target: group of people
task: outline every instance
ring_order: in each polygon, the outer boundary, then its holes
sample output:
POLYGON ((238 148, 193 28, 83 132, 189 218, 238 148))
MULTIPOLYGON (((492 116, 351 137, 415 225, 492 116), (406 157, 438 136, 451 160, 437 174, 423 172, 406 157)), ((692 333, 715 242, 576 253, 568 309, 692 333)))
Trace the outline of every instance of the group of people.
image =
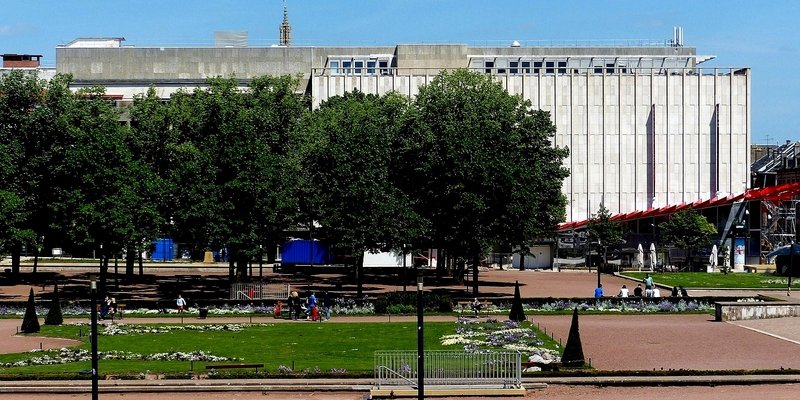
MULTIPOLYGON (((616 297, 661 297, 660 290, 654 283, 652 278, 649 273, 648 273, 641 283, 638 283, 631 294, 626 285, 623 285, 616 297), (644 288, 642 288, 642 284, 644 284, 644 288)), ((682 286, 677 287, 673 287, 671 293, 672 298, 680 296, 685 297, 689 297, 687 290, 682 286)), ((599 298, 603 297, 603 289, 601 283, 595 290, 595 297, 599 298)))
POLYGON ((116 299, 111 297, 107 295, 104 299, 100 306, 100 320, 104 320, 109 314, 113 318, 116 312, 117 308, 116 299))
MULTIPOLYGON (((320 320, 321 316, 318 309, 318 301, 315 292, 311 291, 307 299, 301 299, 296 291, 292 291, 287 299, 288 311, 291 319, 295 320, 300 319, 304 316, 306 320, 310 320, 315 321, 320 320)), ((326 321, 330 321, 330 311, 332 304, 329 292, 325 291, 322 301, 322 306, 326 321)))

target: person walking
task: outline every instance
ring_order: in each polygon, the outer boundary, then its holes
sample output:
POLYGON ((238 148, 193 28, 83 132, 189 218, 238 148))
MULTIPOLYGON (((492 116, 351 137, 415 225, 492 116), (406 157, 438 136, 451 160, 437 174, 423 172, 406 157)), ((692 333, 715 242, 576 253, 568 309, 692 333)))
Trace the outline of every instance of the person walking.
POLYGON ((330 310, 332 305, 331 300, 330 293, 326 290, 324 294, 323 301, 323 305, 325 313, 325 319, 326 321, 330 321, 330 310))
POLYGON ((643 282, 645 285, 645 297, 653 297, 653 287, 654 285, 653 280, 649 273, 647 273, 645 279, 644 278, 643 282))
POLYGON ((291 293, 291 297, 290 298, 294 315, 294 319, 296 320, 300 318, 301 310, 302 303, 296 291, 292 291, 291 293))
POLYGON ((179 294, 177 298, 176 302, 178 313, 182 313, 183 312, 186 305, 186 303, 185 298, 184 300, 180 294, 179 294))

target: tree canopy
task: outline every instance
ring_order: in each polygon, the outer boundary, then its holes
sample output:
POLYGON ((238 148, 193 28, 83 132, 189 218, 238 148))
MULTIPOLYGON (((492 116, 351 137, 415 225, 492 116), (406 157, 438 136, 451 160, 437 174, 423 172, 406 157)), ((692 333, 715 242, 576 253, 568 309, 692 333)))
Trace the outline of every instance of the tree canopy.
POLYGON ((706 246, 710 245, 714 236, 718 233, 716 228, 713 224, 709 223, 705 217, 699 214, 694 209, 688 208, 672 215, 669 221, 659 224, 661 239, 665 242, 670 243, 679 248, 684 249, 690 252, 706 246))
POLYGON ((428 85, 421 88, 412 108, 414 164, 410 164, 408 191, 420 200, 417 212, 430 221, 431 229, 428 237, 431 247, 444 248, 457 256, 472 261, 477 275, 477 260, 494 246, 509 244, 528 245, 552 232, 553 228, 564 219, 566 200, 561 190, 562 182, 569 172, 561 165, 569 151, 550 142, 556 130, 547 112, 532 109, 530 102, 510 94, 490 76, 464 70, 443 72, 428 85))
POLYGON ((476 262, 494 247, 515 245, 523 247, 552 234, 552 229, 564 218, 566 200, 560 189, 568 171, 561 165, 569 150, 551 144, 555 129, 548 113, 532 109, 530 102, 507 93, 493 77, 463 70, 441 73, 411 99, 396 93, 381 95, 352 92, 331 98, 312 111, 309 98, 297 94, 298 77, 256 77, 244 88, 236 77, 217 77, 192 90, 180 90, 165 98, 152 88, 124 108, 114 106, 101 86, 72 91, 70 75, 58 75, 47 83, 17 70, 0 78, 0 245, 12 250, 27 242, 100 252, 102 256, 139 253, 160 237, 171 237, 200 251, 228 247, 242 278, 247 260, 264 248, 283 242, 288 231, 300 225, 320 224, 318 234, 347 255, 360 256, 364 251, 443 248, 455 259, 476 262))

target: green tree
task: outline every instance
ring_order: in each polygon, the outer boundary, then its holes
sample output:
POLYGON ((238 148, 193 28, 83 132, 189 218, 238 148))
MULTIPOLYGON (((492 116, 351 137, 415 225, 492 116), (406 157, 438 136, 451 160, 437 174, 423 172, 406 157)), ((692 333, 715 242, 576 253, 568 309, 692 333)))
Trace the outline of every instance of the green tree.
POLYGON ((551 144, 555 129, 548 112, 531 109, 531 103, 520 96, 510 95, 492 76, 458 69, 453 72, 443 72, 428 85, 421 88, 414 102, 412 135, 408 142, 416 153, 405 164, 407 180, 404 191, 419 200, 417 212, 430 222, 429 244, 433 247, 445 249, 449 254, 472 263, 474 292, 478 289, 477 268, 481 257, 494 246, 515 244, 525 249, 537 239, 551 235, 553 227, 564 219, 566 200, 561 190, 562 181, 569 174, 562 164, 569 150, 551 144))
POLYGON ((305 141, 302 147, 306 152, 303 157, 307 183, 304 197, 307 201, 308 220, 319 221, 322 226, 319 235, 327 238, 356 260, 356 270, 362 264, 364 251, 398 250, 415 242, 424 224, 412 207, 412 198, 398 186, 400 159, 405 155, 401 138, 404 116, 409 103, 407 98, 395 93, 381 96, 354 91, 327 101, 305 119, 300 138, 305 141))
POLYGON ((141 195, 142 176, 138 160, 134 160, 126 139, 129 130, 119 125, 120 111, 104 98, 105 90, 99 86, 77 91, 64 115, 68 119, 66 137, 57 157, 52 161, 54 183, 51 189, 56 197, 51 205, 57 217, 53 221, 52 225, 69 236, 69 240, 73 245, 92 250, 100 257, 100 286, 104 288, 109 256, 120 253, 123 246, 131 240, 136 226, 135 217, 142 215, 137 211, 148 205, 141 195))
MULTIPOLYGON (((587 228, 589 236, 589 242, 591 246, 596 248, 603 258, 603 264, 606 265, 606 254, 608 249, 615 247, 621 243, 623 239, 623 229, 621 224, 611 220, 611 212, 601 204, 597 214, 593 214, 591 219, 588 221, 587 228)), ((601 268, 598 268, 598 287, 600 284, 600 278, 601 268)))
POLYGON ((174 231, 182 236, 182 240, 208 250, 213 246, 228 247, 231 255, 230 277, 244 278, 248 259, 259 251, 259 245, 265 242, 275 243, 279 235, 297 213, 296 190, 297 164, 286 150, 290 136, 300 118, 308 109, 308 99, 295 94, 298 82, 294 77, 265 77, 254 78, 244 92, 235 78, 214 78, 207 81, 208 89, 197 89, 190 93, 182 91, 171 96, 168 115, 169 123, 157 129, 170 129, 169 142, 172 146, 169 155, 175 163, 168 168, 170 185, 177 189, 171 201, 174 205, 174 231))
POLYGON ((47 315, 45 319, 45 325, 59 325, 63 324, 63 317, 61 305, 58 292, 58 285, 56 282, 54 285, 54 290, 50 308, 47 315))
POLYGON ((171 237, 174 233, 169 218, 174 216, 176 203, 175 198, 178 188, 172 178, 176 168, 175 155, 176 142, 169 117, 169 108, 164 103, 152 85, 146 93, 134 96, 133 104, 128 110, 130 117, 130 133, 126 137, 133 159, 137 161, 134 172, 142 178, 137 184, 137 190, 143 201, 143 206, 134 210, 137 214, 134 218, 135 224, 128 241, 124 244, 126 251, 126 275, 133 275, 135 258, 143 252, 150 249, 152 240, 162 237, 171 237))
POLYGON ((579 329, 578 311, 577 306, 574 310, 567 342, 562 357, 562 362, 565 367, 582 367, 585 363, 585 357, 583 352, 579 329))
POLYGON ((688 208, 672 215, 669 221, 659 224, 660 231, 660 235, 664 242, 670 243, 679 248, 687 251, 687 260, 690 267, 693 261, 692 256, 693 252, 712 243, 712 239, 718 232, 715 226, 708 222, 706 218, 690 208, 688 208))
POLYGON ((35 302, 33 289, 31 287, 28 300, 26 303, 26 310, 24 315, 22 324, 20 329, 21 333, 29 334, 32 333, 38 333, 40 330, 40 325, 36 311, 36 304, 35 302))
POLYGON ((38 190, 45 182, 39 167, 42 155, 37 147, 46 140, 43 136, 46 130, 40 124, 46 121, 40 117, 44 114, 44 96, 46 85, 35 73, 30 73, 20 70, 13 70, 8 73, 0 75, 0 154, 0 222, 0 251, 9 251, 12 256, 12 270, 15 274, 19 272, 21 245, 35 241, 38 231, 42 230, 41 224, 36 224, 33 215, 39 205, 37 196, 38 190))
POLYGON ((519 322, 525 320, 525 315, 523 305, 521 299, 518 281, 515 281, 515 290, 509 317, 510 320, 519 322))

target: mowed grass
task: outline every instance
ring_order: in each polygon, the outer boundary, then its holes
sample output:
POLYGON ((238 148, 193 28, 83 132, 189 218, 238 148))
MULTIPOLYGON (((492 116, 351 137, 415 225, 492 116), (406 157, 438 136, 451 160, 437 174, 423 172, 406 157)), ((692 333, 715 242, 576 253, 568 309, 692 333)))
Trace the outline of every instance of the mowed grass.
MULTIPOLYGON (((169 333, 99 336, 98 351, 116 350, 142 354, 177 352, 205 351, 217 356, 240 359, 225 363, 263 363, 266 371, 277 372, 280 365, 291 367, 294 362, 294 371, 313 370, 317 367, 324 372, 335 368, 350 371, 373 371, 375 350, 417 350, 417 330, 416 323, 275 323, 262 327, 249 327, 240 332, 218 331, 173 331, 169 333)), ((98 368, 102 375, 146 372, 157 373, 173 373, 190 372, 191 362, 164 361, 100 360, 98 368)), ((0 368, 0 373, 49 374, 72 372, 91 369, 91 362, 73 363, 39 366, 0 368)), ((446 349, 440 343, 440 336, 455 333, 455 323, 433 322, 424 324, 425 350, 437 350, 446 349)), ((41 335, 47 336, 79 339, 79 331, 86 335, 89 328, 85 326, 64 325, 60 326, 42 326, 41 335)), ((0 355, 0 362, 6 363, 43 355, 47 353, 0 355)), ((194 372, 205 373, 205 366, 213 363, 194 362, 194 372)), ((84 343, 77 348, 91 350, 88 338, 83 336, 84 343)), ((451 346, 447 349, 457 349, 451 346)))
MULTIPOLYGON (((666 273, 650 273, 655 283, 670 286, 683 286, 686 288, 785 288, 787 285, 787 278, 765 274, 753 273, 730 273, 726 275, 721 273, 685 272, 670 272, 666 273), (765 281, 773 281, 769 284, 765 281)), ((625 272, 624 275, 642 280, 645 276, 645 273, 633 272, 625 272)), ((794 287, 796 281, 800 285, 800 279, 794 278, 792 282, 794 287)))

